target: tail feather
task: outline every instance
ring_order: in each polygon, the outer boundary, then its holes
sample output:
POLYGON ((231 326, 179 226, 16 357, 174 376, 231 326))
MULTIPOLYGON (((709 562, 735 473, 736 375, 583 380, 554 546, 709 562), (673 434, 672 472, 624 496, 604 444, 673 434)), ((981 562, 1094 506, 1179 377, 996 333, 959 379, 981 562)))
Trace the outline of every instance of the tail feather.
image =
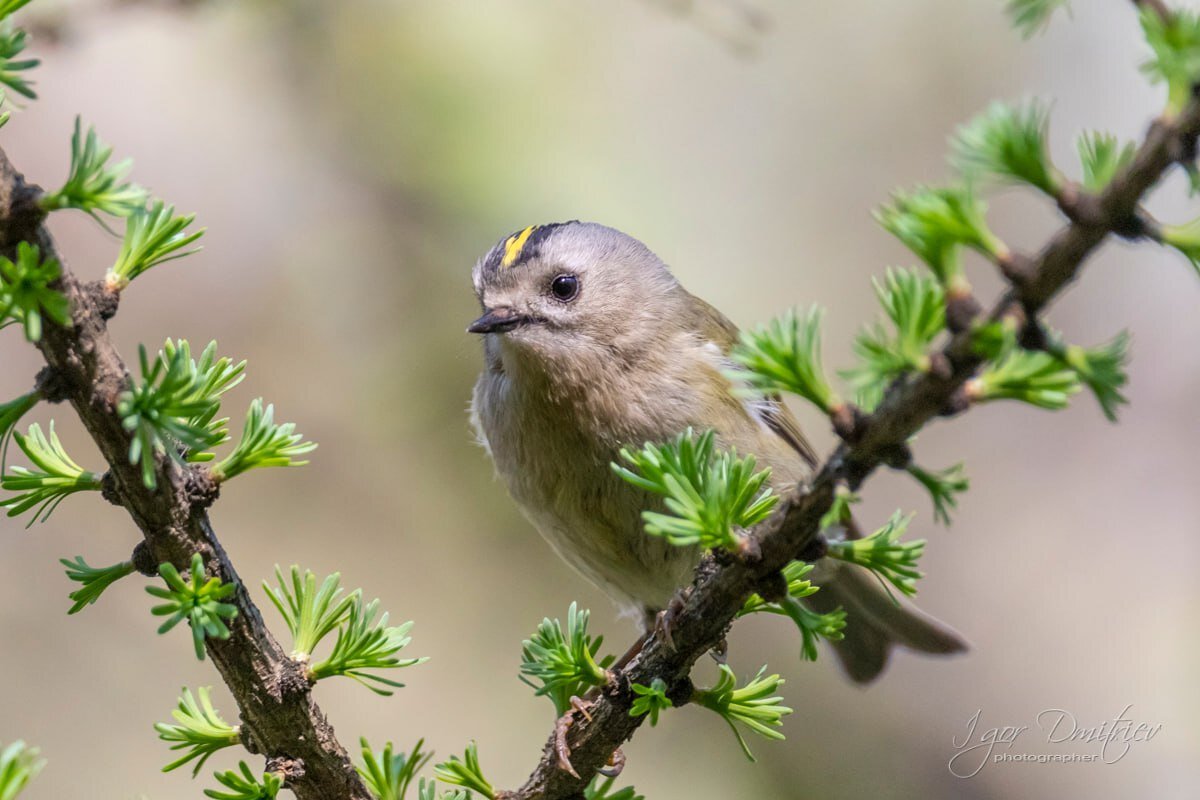
POLYGON ((849 677, 857 683, 867 683, 877 678, 886 667, 892 647, 898 645, 917 652, 944 655, 962 652, 968 649, 966 642, 956 631, 912 606, 893 599, 869 572, 853 565, 840 565, 835 574, 821 583, 821 590, 805 600, 818 612, 825 613, 842 606, 848 615, 843 640, 834 643, 835 652, 849 677))

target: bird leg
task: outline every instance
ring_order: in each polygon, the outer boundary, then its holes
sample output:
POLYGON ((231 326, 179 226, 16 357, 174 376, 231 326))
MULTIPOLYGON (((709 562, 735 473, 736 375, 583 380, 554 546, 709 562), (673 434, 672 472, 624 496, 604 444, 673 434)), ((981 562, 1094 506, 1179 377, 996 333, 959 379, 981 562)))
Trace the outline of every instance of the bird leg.
MULTIPOLYGON (((656 613, 651 608, 646 608, 645 625, 647 629, 644 635, 606 671, 608 684, 618 681, 617 673, 633 660, 653 638, 659 637, 674 651, 675 646, 671 633, 671 620, 683 609, 685 601, 691 592, 691 587, 685 587, 675 594, 666 608, 656 613)), ((558 768, 578 779, 579 775, 570 762, 571 749, 567 738, 577 713, 589 722, 593 719, 590 710, 601 688, 596 686, 585 700, 575 695, 569 699, 570 709, 556 720, 554 731, 554 745, 558 768)), ((597 771, 608 777, 616 777, 624 768, 625 756, 619 748, 613 752, 606 767, 597 771)))

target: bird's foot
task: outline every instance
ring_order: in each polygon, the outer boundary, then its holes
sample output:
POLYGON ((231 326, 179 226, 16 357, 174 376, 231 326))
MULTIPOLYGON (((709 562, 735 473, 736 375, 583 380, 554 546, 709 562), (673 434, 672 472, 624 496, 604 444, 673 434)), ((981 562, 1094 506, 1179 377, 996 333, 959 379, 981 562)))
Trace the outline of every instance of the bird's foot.
POLYGON ((569 700, 569 704, 574 711, 579 713, 591 723, 592 717, 590 710, 594 702, 593 700, 584 700, 577 696, 572 696, 569 700))
POLYGON ((672 650, 676 649, 671 632, 671 623, 669 609, 665 609, 657 613, 655 618, 654 629, 654 635, 665 643, 672 650))
POLYGON ((660 639, 672 650, 676 649, 672 634, 672 623, 676 615, 682 611, 686 600, 692 591, 690 586, 680 590, 674 595, 669 603, 667 608, 661 611, 655 616, 653 634, 660 639))
POLYGON ((605 767, 599 769, 598 773, 606 777, 613 778, 618 777, 623 770, 626 762, 625 756, 619 747, 613 753, 608 763, 605 767))
POLYGON ((576 778, 580 777, 570 762, 571 751, 567 738, 568 732, 575 720, 574 714, 578 713, 590 722, 592 718, 590 708, 594 701, 586 701, 576 696, 572 696, 569 701, 571 708, 556 721, 554 732, 555 736, 555 750, 557 757, 557 764, 559 768, 576 778))

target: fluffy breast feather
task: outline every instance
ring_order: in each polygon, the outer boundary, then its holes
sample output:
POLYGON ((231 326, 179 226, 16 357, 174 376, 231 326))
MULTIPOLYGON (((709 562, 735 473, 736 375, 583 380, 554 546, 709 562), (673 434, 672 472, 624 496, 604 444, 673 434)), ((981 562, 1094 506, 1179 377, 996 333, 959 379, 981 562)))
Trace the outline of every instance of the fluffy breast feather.
POLYGON ((804 469, 799 457, 730 391, 721 352, 693 334, 679 332, 677 340, 653 349, 637 364, 622 364, 611 359, 582 360, 574 369, 546 371, 503 346, 475 386, 471 416, 480 437, 493 456, 498 472, 525 515, 568 563, 611 594, 643 607, 663 608, 677 586, 687 583, 699 555, 695 548, 677 548, 643 532, 642 510, 663 508, 660 500, 629 485, 614 474, 609 463, 618 460, 620 447, 669 439, 689 427, 699 430, 715 427, 721 446, 757 455, 762 463, 775 469, 773 482, 795 481, 804 469))

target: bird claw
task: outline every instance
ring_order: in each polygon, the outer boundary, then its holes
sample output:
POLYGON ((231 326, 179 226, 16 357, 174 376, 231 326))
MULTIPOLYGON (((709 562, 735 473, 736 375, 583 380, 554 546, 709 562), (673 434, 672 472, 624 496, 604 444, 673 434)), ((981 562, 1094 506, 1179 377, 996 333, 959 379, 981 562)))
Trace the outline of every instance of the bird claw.
POLYGON ((621 749, 617 748, 613 753, 608 763, 605 767, 598 769, 598 773, 609 778, 615 778, 619 776, 625 767, 626 758, 621 749))
POLYGON ((554 730, 555 740, 555 750, 557 757, 557 766, 577 779, 581 778, 570 762, 571 749, 567 739, 568 731, 574 723, 574 714, 578 713, 588 721, 592 721, 592 716, 590 712, 592 701, 586 701, 576 696, 572 696, 569 701, 571 709, 565 713, 556 721, 554 730))
POLYGON ((671 622, 669 617, 670 613, 669 609, 665 609, 657 613, 655 618, 654 629, 655 636, 664 642, 671 650, 675 650, 675 646, 671 632, 671 622))
POLYGON ((576 778, 580 777, 569 761, 570 749, 567 739, 567 733, 573 721, 570 711, 557 720, 555 726, 555 749, 557 757, 557 767, 576 778))
POLYGON ((585 700, 573 695, 569 698, 569 703, 572 709, 582 715, 588 722, 592 722, 592 717, 590 709, 594 701, 585 700))
POLYGON ((667 608, 659 612, 655 617, 653 632, 659 638, 672 650, 676 649, 671 630, 673 618, 683 610, 685 601, 690 593, 690 586, 674 594, 667 608))

